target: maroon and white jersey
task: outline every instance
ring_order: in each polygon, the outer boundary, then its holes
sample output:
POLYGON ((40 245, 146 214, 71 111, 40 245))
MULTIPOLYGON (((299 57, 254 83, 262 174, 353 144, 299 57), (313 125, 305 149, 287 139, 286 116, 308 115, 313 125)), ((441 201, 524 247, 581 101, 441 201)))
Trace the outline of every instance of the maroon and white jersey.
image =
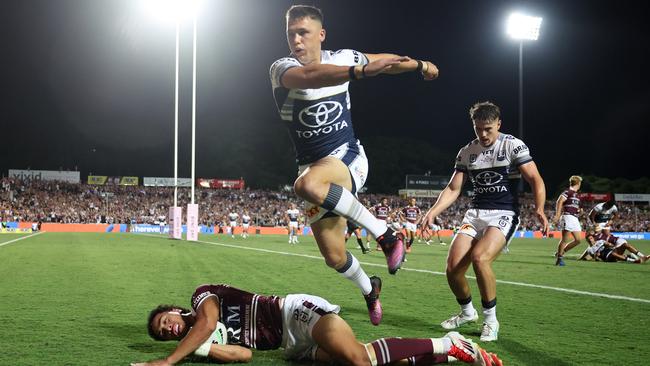
POLYGON ((565 198, 562 208, 563 208, 563 214, 572 215, 577 217, 580 209, 580 199, 577 194, 577 192, 571 189, 567 189, 560 195, 565 198))
POLYGON ((375 206, 374 207, 375 216, 379 219, 382 220, 387 220, 389 216, 391 209, 389 206, 386 206, 380 203, 375 206))
POLYGON ((264 296, 248 292, 223 284, 210 285, 206 284, 198 287, 192 296, 191 301, 193 314, 197 312, 203 301, 208 297, 215 296, 219 304, 220 316, 219 321, 225 325, 228 331, 228 344, 234 344, 249 348, 254 348, 262 350, 276 349, 281 346, 283 332, 282 319, 282 314, 279 304, 280 298, 276 296, 264 296))
POLYGON ((619 238, 615 236, 610 234, 605 234, 603 231, 599 232, 594 235, 594 239, 597 241, 603 241, 616 246, 618 239, 619 238))
POLYGON ((416 223, 418 218, 420 214, 420 210, 419 207, 415 206, 407 206, 402 209, 402 213, 406 220, 411 223, 416 223))

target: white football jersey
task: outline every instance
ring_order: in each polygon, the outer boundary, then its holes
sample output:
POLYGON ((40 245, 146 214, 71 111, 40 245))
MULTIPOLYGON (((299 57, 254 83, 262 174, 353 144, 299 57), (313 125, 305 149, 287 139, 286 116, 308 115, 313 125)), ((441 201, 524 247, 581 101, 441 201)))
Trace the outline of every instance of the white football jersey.
POLYGON ((299 210, 297 209, 288 209, 286 212, 288 217, 291 222, 297 222, 298 220, 299 214, 299 210))
POLYGON ((251 219, 249 215, 243 214, 242 217, 242 223, 245 224, 249 224, 251 219))
POLYGON ((511 135, 500 133, 495 142, 490 147, 483 147, 477 138, 459 150, 456 160, 455 169, 468 175, 474 189, 474 195, 472 199, 472 208, 485 209, 510 210, 518 213, 517 186, 521 176, 518 167, 532 161, 528 147, 520 140, 511 135))
POLYGON ((606 223, 612 218, 614 214, 618 212, 616 205, 614 205, 608 209, 604 209, 605 202, 602 202, 593 207, 592 211, 596 212, 595 219, 594 217, 595 223, 606 223))
POLYGON ((235 213, 230 213, 229 212, 228 217, 231 222, 235 222, 239 217, 239 214, 235 213))
MULTIPOLYGON (((288 89, 282 85, 282 78, 285 72, 294 67, 304 66, 294 57, 284 57, 274 62, 270 69, 270 77, 274 96, 281 119, 285 121, 296 150, 298 164, 302 165, 311 163, 329 154, 338 147, 346 143, 357 142, 353 129, 350 110, 351 106, 348 90, 348 82, 332 86, 313 89, 288 89)), ((343 66, 364 65, 368 63, 368 59, 363 53, 348 49, 343 49, 336 51, 321 50, 321 63, 343 66)))

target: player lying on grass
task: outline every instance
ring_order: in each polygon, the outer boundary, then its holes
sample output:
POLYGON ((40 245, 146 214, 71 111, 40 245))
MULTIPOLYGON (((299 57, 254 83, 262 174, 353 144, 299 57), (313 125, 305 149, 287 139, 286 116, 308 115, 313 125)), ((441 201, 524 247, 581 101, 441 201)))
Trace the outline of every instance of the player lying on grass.
POLYGON ((582 260, 600 260, 606 262, 610 262, 625 261, 639 264, 644 263, 650 259, 650 256, 644 255, 623 239, 601 233, 594 234, 588 234, 586 238, 590 245, 590 247, 577 259, 582 260), (626 250, 632 254, 625 255, 626 250))
POLYGON ((161 305, 151 312, 148 319, 148 332, 152 338, 163 341, 172 340, 180 341, 175 350, 164 359, 131 365, 172 365, 192 354, 205 357, 214 362, 249 362, 252 358, 251 348, 266 350, 283 348, 286 359, 298 361, 309 360, 320 362, 338 361, 350 365, 383 365, 387 364, 422 365, 460 361, 477 365, 497 366, 502 364, 496 355, 487 352, 468 339, 455 332, 448 333, 442 338, 411 339, 405 338, 384 338, 365 344, 358 341, 349 325, 337 314, 341 308, 317 296, 301 294, 288 295, 284 297, 258 295, 223 284, 198 286, 191 298, 192 310, 172 305, 161 305), (220 329, 217 322, 224 324, 227 331, 227 340, 218 341, 223 333, 213 334, 220 329))

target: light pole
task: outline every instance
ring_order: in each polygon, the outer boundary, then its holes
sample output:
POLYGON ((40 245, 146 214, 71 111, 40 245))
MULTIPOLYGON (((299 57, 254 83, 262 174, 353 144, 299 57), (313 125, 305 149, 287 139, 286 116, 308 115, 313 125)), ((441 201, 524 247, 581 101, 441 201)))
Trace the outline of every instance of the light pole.
POLYGON ((533 41, 538 39, 542 18, 524 15, 519 13, 512 13, 507 20, 506 33, 512 38, 519 41, 519 134, 518 138, 523 139, 523 56, 523 42, 527 40, 531 40, 533 41))

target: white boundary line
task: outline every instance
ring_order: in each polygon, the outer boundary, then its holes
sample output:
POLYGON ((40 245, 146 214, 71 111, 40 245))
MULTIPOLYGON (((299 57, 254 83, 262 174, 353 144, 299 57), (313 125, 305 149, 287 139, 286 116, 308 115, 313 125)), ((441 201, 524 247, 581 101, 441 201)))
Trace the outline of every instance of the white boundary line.
POLYGON ((6 242, 0 243, 0 247, 5 245, 32 237, 43 233, 45 232, 39 232, 26 236, 22 237, 12 240, 6 242))
MULTIPOLYGON (((502 280, 496 279, 497 283, 505 284, 523 287, 544 289, 554 291, 581 295, 619 300, 624 300, 633 302, 648 303, 650 304, 650 300, 617 295, 613 295, 602 293, 584 291, 550 286, 502 280)), ((222 243, 197 240, 197 242, 207 244, 226 247, 269 253, 301 257, 320 260, 324 260, 322 256, 317 256, 278 251, 222 243)), ((437 275, 445 275, 444 272, 433 271, 420 269, 406 268, 402 268, 401 271, 407 271, 437 275)), ((380 264, 364 262, 359 262, 365 266, 380 267, 384 268, 386 264, 380 264)), ((133 234, 152 237, 167 238, 156 235, 135 233, 133 234)), ((467 276, 468 278, 475 279, 473 276, 467 276)))

